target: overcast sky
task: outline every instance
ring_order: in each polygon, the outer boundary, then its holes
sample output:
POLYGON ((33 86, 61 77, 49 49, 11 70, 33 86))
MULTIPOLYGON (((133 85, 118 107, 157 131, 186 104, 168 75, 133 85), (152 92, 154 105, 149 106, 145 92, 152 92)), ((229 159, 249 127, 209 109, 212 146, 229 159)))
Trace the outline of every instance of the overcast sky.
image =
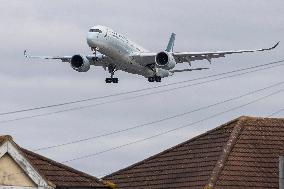
MULTIPOLYGON (((164 50, 171 32, 177 33, 175 47, 175 51, 202 51, 263 48, 272 46, 277 41, 283 41, 274 51, 229 56, 221 59, 215 59, 211 65, 205 61, 195 61, 191 67, 210 67, 210 70, 177 74, 173 77, 163 79, 162 84, 167 84, 245 67, 262 64, 284 59, 284 0, 264 0, 205 0, 201 1, 181 0, 177 1, 161 0, 151 1, 115 0, 59 0, 1 0, 0 9, 0 40, 1 54, 0 85, 0 112, 4 112, 106 95, 160 85, 159 83, 150 83, 143 77, 121 72, 116 73, 120 80, 120 84, 105 84, 104 79, 109 75, 101 68, 94 67, 87 73, 76 73, 68 64, 57 61, 28 60, 23 57, 24 48, 34 55, 73 55, 78 53, 87 54, 91 53, 86 41, 87 30, 94 25, 105 25, 126 36, 147 49, 157 52, 164 50)), ((189 87, 161 94, 147 96, 126 101, 108 104, 70 112, 0 124, 1 134, 10 134, 19 145, 30 150, 103 134, 109 132, 134 126, 195 109, 282 81, 284 68, 279 67, 202 85, 189 87)), ((284 107, 284 94, 282 93, 246 107, 186 128, 140 143, 92 157, 67 163, 68 165, 96 176, 107 174, 125 167, 213 128, 242 115, 259 116, 264 117, 284 107)), ((123 133, 81 143, 37 152, 60 162, 94 153, 156 134, 192 122, 197 121, 213 114, 244 103, 282 88, 278 87, 246 98, 165 122, 123 133)), ((4 120, 60 110, 123 98, 122 96, 61 107, 7 116, 1 116, 0 120, 4 120)), ((273 117, 284 117, 283 111, 273 117)), ((188 68, 186 64, 177 68, 188 68)))

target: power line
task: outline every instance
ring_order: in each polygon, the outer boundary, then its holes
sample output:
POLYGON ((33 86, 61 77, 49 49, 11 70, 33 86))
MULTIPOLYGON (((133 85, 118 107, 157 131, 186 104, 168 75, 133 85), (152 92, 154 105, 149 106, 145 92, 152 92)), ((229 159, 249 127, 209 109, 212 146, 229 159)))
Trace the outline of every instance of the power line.
POLYGON ((112 135, 128 131, 144 127, 150 125, 176 118, 190 114, 196 112, 203 110, 222 104, 239 99, 253 94, 261 92, 268 89, 282 85, 284 82, 278 82, 278 83, 259 89, 231 98, 212 104, 198 108, 197 109, 185 112, 171 116, 167 117, 154 121, 149 122, 124 129, 119 130, 95 136, 82 139, 75 140, 68 142, 50 146, 39 148, 32 151, 39 151, 56 148, 73 144, 87 141, 112 135))
POLYGON ((278 114, 283 111, 284 111, 284 108, 281 109, 268 115, 267 118, 271 117, 278 114))
MULTIPOLYGON (((114 172, 115 171, 108 171, 108 172, 97 174, 96 177, 101 178, 114 172)), ((283 108, 279 110, 270 114, 264 118, 268 118, 281 112, 284 111, 284 108, 283 108)))
POLYGON ((182 89, 188 87, 195 86, 221 80, 224 79, 231 78, 255 72, 269 69, 280 66, 283 66, 283 64, 279 65, 275 65, 268 67, 258 69, 241 73, 223 77, 211 80, 201 82, 187 85, 177 87, 169 89, 157 91, 131 97, 127 97, 115 100, 112 100, 95 104, 77 107, 67 109, 51 112, 33 115, 31 116, 26 116, 18 118, 5 120, 0 121, 0 124, 2 124, 17 121, 28 119, 52 115, 60 113, 72 111, 89 108, 107 104, 114 103, 118 102, 125 101, 142 97, 155 94, 160 94, 165 92, 174 91, 172 90, 182 89))
POLYGON ((61 162, 62 163, 66 163, 83 159, 89 158, 95 156, 111 151, 125 147, 131 145, 143 142, 160 136, 163 135, 170 133, 174 131, 182 129, 190 126, 195 125, 204 121, 211 119, 229 112, 243 107, 249 105, 267 98, 280 93, 284 91, 283 89, 274 92, 267 95, 256 99, 244 104, 235 107, 212 115, 198 121, 188 124, 163 132, 153 135, 149 137, 145 138, 121 145, 104 150, 96 153, 91 154, 78 157, 61 162))
MULTIPOLYGON (((224 114, 238 109, 254 103, 265 99, 272 96, 280 93, 284 91, 283 89, 277 91, 249 102, 235 107, 212 115, 198 121, 193 122, 176 128, 163 132, 151 136, 146 138, 134 141, 130 143, 126 143, 126 144, 107 149, 96 153, 83 156, 82 156, 68 160, 61 162, 62 163, 66 163, 79 160, 82 159, 91 158, 89 157, 97 156, 104 153, 118 149, 131 145, 149 140, 166 134, 177 130, 182 129, 187 127, 192 126, 197 124, 208 120, 224 114)), ((21 174, 26 174, 23 172, 19 172, 11 174, 2 176, 3 177, 7 177, 12 175, 21 174)))
POLYGON ((280 60, 274 62, 268 63, 250 67, 239 69, 234 70, 227 72, 225 72, 221 73, 198 78, 176 82, 168 84, 158 86, 135 90, 108 95, 97 97, 88 98, 84 99, 66 102, 55 104, 43 106, 36 107, 24 109, 17 110, 6 112, 0 113, 0 116, 6 115, 19 113, 49 108, 63 106, 78 103, 95 100, 108 98, 118 96, 135 93, 144 91, 149 90, 165 87, 183 83, 200 80, 206 79, 219 76, 225 75, 229 74, 243 71, 271 65, 279 64, 284 62, 284 60, 280 60))

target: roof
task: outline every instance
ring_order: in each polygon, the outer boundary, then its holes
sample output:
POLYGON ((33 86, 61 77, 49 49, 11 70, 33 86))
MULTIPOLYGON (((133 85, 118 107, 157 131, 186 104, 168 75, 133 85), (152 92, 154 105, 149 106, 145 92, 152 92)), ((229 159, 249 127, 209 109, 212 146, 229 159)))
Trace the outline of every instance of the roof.
POLYGON ((52 186, 56 185, 56 188, 65 187, 76 187, 99 188, 110 188, 107 183, 97 178, 67 166, 30 151, 20 147, 13 141, 11 136, 0 136, 0 145, 1 145, 8 140, 12 142, 17 148, 20 152, 31 164, 38 172, 41 176, 49 182, 52 186))
POLYGON ((6 136, 0 136, 0 147, 5 141, 13 139, 12 138, 12 137, 8 135, 4 135, 6 136))
POLYGON ((109 180, 116 183, 118 188, 141 188, 145 189, 149 188, 153 189, 158 188, 189 188, 193 189, 210 188, 222 189, 227 188, 278 188, 278 162, 279 156, 284 154, 284 119, 268 118, 242 117, 236 119, 198 136, 160 153, 126 168, 104 177, 104 179, 109 180))

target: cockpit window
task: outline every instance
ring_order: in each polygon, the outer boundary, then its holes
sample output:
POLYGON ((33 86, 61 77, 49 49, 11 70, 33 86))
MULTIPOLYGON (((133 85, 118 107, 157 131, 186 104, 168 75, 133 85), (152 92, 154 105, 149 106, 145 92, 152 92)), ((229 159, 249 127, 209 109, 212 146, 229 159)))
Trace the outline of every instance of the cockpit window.
POLYGON ((89 32, 96 32, 101 33, 103 32, 99 29, 90 29, 89 32))

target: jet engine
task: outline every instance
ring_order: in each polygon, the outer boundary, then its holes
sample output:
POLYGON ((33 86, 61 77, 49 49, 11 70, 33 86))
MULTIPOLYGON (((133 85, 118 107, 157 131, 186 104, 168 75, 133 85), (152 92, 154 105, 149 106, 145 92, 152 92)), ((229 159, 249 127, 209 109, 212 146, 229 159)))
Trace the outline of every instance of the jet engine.
POLYGON ((71 59, 71 67, 75 70, 79 72, 87 72, 90 68, 90 64, 89 60, 85 57, 81 55, 74 55, 71 59))
POLYGON ((155 60, 156 64, 161 68, 168 70, 173 69, 175 67, 176 63, 175 59, 174 58, 171 53, 165 52, 161 52, 156 55, 155 60))

